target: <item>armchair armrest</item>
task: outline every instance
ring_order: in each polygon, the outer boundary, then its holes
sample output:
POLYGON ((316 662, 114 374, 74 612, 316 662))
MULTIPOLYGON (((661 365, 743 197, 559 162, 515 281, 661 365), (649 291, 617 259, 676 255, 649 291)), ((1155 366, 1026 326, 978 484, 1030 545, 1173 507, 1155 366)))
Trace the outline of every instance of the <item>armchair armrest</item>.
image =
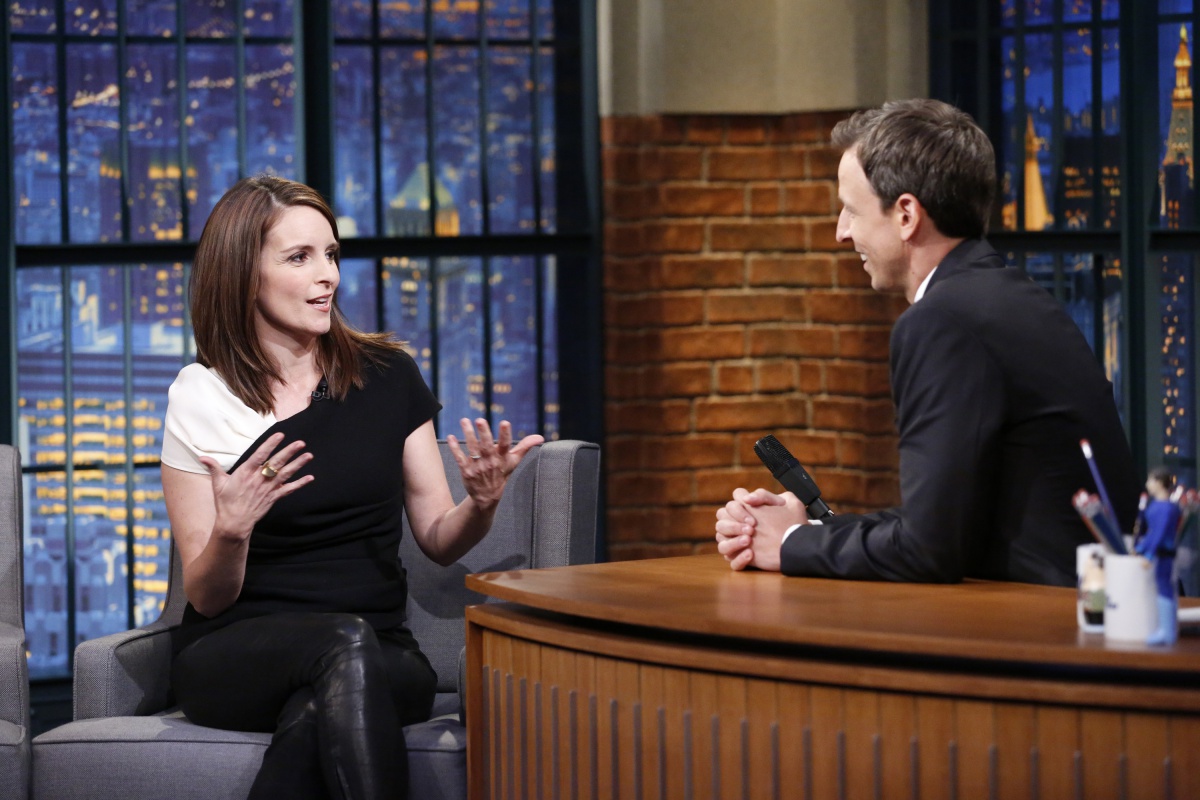
POLYGON ((530 567, 558 566, 572 564, 589 564, 595 561, 600 450, 597 444, 573 440, 563 440, 542 444, 538 461, 537 484, 534 512, 534 542, 530 567))
POLYGON ((9 665, 0 669, 0 719, 28 730, 29 688, 25 636, 22 628, 6 623, 0 623, 0 664, 9 665))
POLYGON ((171 626, 156 622, 141 628, 113 634, 84 642, 77 646, 74 658, 74 720, 118 716, 145 716, 165 710, 171 703, 169 676, 171 660, 171 626))

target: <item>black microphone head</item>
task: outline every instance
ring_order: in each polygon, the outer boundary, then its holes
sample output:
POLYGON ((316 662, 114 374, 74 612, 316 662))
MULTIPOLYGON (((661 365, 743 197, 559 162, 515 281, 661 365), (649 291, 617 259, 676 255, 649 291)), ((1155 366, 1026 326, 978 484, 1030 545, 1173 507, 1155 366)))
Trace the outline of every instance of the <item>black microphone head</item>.
POLYGON ((824 519, 834 516, 829 507, 820 499, 821 491, 796 458, 771 434, 762 438, 755 443, 754 449, 759 458, 786 490, 792 492, 807 508, 810 518, 815 519, 824 519))
POLYGON ((756 442, 753 449, 762 462, 772 473, 776 477, 790 467, 799 464, 798 460, 772 435, 767 435, 756 442))

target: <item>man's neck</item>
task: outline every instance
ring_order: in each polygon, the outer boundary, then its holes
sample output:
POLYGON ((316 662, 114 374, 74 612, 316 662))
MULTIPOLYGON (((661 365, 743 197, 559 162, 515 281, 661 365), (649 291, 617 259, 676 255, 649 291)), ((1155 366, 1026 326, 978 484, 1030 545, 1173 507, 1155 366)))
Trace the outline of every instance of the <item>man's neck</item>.
POLYGON ((932 271, 937 268, 945 257, 949 253, 966 239, 960 238, 953 239, 939 235, 913 245, 913 250, 908 285, 905 293, 909 304, 914 303, 917 291, 932 271))

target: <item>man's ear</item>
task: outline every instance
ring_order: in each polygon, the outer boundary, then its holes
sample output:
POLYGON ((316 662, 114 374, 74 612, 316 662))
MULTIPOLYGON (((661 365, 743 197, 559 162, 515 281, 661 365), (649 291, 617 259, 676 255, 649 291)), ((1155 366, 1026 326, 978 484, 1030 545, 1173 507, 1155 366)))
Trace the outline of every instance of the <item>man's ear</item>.
POLYGON ((902 241, 911 241, 919 231, 926 217, 923 207, 918 199, 911 193, 904 193, 899 196, 894 207, 902 241))

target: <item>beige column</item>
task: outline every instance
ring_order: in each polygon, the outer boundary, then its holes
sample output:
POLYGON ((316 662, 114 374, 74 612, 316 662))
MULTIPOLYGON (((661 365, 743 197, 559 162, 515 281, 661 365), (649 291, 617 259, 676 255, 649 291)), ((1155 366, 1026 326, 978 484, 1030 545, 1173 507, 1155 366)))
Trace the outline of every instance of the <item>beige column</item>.
POLYGON ((614 0, 598 0, 602 116, 691 113, 777 114, 803 111, 852 109, 876 105, 888 99, 928 95, 928 0, 614 0))

